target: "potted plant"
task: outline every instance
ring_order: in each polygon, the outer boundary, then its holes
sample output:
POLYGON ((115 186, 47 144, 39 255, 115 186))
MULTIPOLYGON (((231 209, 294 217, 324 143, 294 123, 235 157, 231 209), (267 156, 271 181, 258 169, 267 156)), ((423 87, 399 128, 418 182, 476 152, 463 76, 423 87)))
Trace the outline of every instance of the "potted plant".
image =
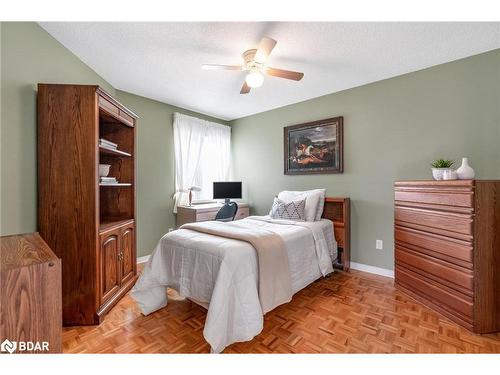
POLYGON ((431 163, 432 169, 432 174, 434 179, 437 180, 443 180, 443 175, 446 170, 451 170, 452 165, 453 166, 454 162, 453 160, 443 159, 438 159, 431 163))

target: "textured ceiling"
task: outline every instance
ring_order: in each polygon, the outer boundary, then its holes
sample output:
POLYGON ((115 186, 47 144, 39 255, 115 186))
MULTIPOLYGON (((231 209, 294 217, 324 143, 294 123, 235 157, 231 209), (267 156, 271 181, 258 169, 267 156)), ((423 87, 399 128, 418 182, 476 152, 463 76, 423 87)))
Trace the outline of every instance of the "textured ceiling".
POLYGON ((41 26, 117 89, 125 91, 228 120, 245 116, 432 66, 494 49, 500 48, 500 23, 318 23, 310 22, 296 23, 266 22, 244 23, 185 23, 95 22, 85 23, 65 22, 45 23, 41 26), (268 62, 269 66, 305 72, 304 78, 300 83, 267 76, 262 87, 253 90, 247 95, 239 95, 245 73, 237 71, 207 71, 200 68, 202 64, 241 64, 241 53, 247 49, 256 47, 262 35, 271 37, 279 41, 268 62))

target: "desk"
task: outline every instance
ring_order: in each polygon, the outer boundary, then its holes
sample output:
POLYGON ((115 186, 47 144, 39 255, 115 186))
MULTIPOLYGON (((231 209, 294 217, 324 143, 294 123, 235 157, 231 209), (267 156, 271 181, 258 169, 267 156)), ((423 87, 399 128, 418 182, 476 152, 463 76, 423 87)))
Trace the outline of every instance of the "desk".
MULTIPOLYGON (((177 211, 178 211, 177 215, 176 224, 177 228, 186 223, 207 221, 214 220, 217 213, 223 205, 222 203, 207 203, 205 204, 194 204, 191 206, 178 206, 177 211)), ((249 216, 249 204, 242 202, 236 202, 238 205, 238 210, 236 215, 235 220, 243 219, 249 216)))

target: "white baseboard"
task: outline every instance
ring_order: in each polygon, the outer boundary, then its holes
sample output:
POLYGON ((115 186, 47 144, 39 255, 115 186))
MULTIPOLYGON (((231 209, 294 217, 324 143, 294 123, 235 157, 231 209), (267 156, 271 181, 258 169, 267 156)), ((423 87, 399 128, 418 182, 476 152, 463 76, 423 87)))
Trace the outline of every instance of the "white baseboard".
POLYGON ((146 256, 138 257, 137 260, 137 264, 146 263, 149 259, 150 255, 148 255, 146 256))
POLYGON ((350 268, 361 271, 375 274, 387 277, 394 278, 394 271, 392 270, 382 268, 364 264, 354 262, 350 262, 350 268))

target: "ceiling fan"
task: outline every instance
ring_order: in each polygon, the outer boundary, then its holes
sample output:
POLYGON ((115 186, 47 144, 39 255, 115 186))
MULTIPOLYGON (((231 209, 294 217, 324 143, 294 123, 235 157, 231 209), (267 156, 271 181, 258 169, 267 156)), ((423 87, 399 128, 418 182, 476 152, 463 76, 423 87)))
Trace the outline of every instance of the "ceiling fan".
POLYGON ((303 78, 304 73, 268 67, 267 68, 266 62, 271 52, 277 43, 277 41, 268 37, 263 37, 257 49, 250 49, 242 53, 243 61, 243 65, 224 65, 208 64, 202 65, 202 69, 209 70, 225 70, 248 71, 245 80, 241 89, 240 94, 245 94, 249 93, 251 88, 256 88, 262 86, 264 79, 264 74, 281 78, 299 81, 303 78))

